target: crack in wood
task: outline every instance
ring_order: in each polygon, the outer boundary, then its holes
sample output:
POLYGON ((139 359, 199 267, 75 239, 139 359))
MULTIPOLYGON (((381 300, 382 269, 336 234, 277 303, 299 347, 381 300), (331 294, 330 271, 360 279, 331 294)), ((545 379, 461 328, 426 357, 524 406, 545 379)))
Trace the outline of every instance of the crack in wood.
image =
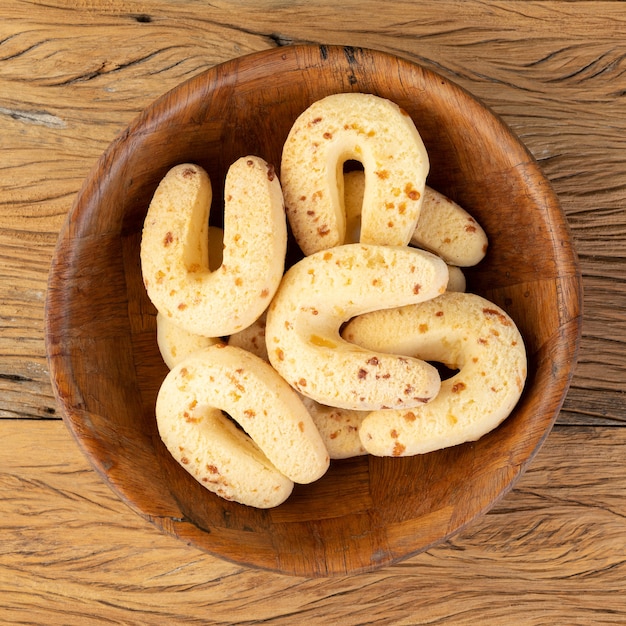
POLYGON ((0 115, 4 115, 21 122, 42 125, 51 128, 64 128, 67 126, 64 120, 46 111, 39 110, 33 111, 7 108, 5 107, 0 107, 0 115))

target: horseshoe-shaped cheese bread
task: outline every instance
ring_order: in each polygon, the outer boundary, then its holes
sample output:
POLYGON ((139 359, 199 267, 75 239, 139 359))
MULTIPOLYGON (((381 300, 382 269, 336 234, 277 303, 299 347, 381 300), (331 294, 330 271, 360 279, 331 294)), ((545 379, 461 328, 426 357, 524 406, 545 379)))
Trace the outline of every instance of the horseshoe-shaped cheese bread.
POLYGON ((328 454, 308 412, 297 395, 267 363, 244 350, 221 343, 195 352, 177 365, 167 375, 157 396, 156 415, 160 436, 173 457, 203 485, 227 499, 262 508, 278 505, 291 493, 292 482, 307 483, 317 480, 326 472, 329 462, 328 454), (239 431, 221 412, 227 412, 246 432, 239 431))
POLYGON ((362 162, 368 177, 363 202, 360 242, 368 244, 407 245, 415 229, 423 200, 425 182, 429 167, 428 154, 412 119, 394 103, 374 95, 359 93, 341 93, 328 96, 315 102, 297 118, 284 145, 281 164, 281 178, 287 215, 296 240, 305 255, 345 243, 346 220, 345 216, 342 169, 345 161, 352 159, 362 162))
POLYGON ((258 157, 248 156, 238 160, 229 169, 225 182, 224 239, 223 262, 215 272, 209 269, 207 235, 208 214, 212 195, 209 177, 199 166, 190 164, 178 165, 168 172, 157 188, 145 219, 141 245, 141 259, 144 282, 149 296, 157 309, 177 326, 192 333, 213 337, 229 335, 250 325, 267 307, 282 277, 286 248, 286 223, 280 184, 272 167, 258 157))
MULTIPOLYGON (((465 267, 475 265, 484 258, 488 245, 487 237, 483 229, 471 215, 455 202, 426 185, 424 192, 424 199, 417 225, 410 239, 411 244, 435 253, 451 265, 465 267)), ((361 169, 344 173, 344 196, 346 220, 346 243, 359 241, 361 214, 365 189, 365 174, 361 169)))
POLYGON ((363 445, 369 453, 380 456, 409 456, 476 440, 500 424, 510 413, 519 399, 526 379, 527 365, 523 340, 515 324, 505 312, 494 304, 475 294, 448 292, 433 300, 388 311, 377 311, 354 319, 345 328, 343 336, 365 348, 416 356, 429 361, 438 361, 459 372, 442 382, 440 392, 432 402, 416 409, 371 412, 360 425, 360 437, 363 445))
POLYGON ((268 310, 266 333, 267 350, 271 364, 295 389, 322 404, 356 410, 369 410, 385 408, 412 407, 430 401, 439 392, 440 378, 436 369, 424 361, 371 351, 346 342, 338 333, 342 324, 356 315, 369 311, 427 300, 444 292, 448 281, 448 270, 444 262, 433 254, 412 248, 357 244, 348 244, 305 257, 288 270, 268 310))

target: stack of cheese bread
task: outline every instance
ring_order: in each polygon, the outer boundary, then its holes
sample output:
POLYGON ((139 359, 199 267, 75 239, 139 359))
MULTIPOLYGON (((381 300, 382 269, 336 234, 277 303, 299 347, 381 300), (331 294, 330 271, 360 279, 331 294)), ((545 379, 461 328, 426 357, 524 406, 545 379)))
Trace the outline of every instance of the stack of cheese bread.
POLYGON ((245 156, 231 165, 224 184, 224 230, 208 227, 212 192, 209 175, 196 164, 181 164, 168 172, 155 192, 145 220, 141 246, 142 272, 147 293, 157 310, 157 341, 169 370, 157 397, 156 416, 160 436, 173 457, 200 483, 221 497, 259 508, 275 507, 289 496, 295 483, 311 483, 325 474, 331 460, 366 454, 395 457, 419 454, 477 439, 506 419, 519 399, 526 379, 526 356, 522 338, 512 319, 495 304, 467 291, 462 268, 479 263, 487 252, 487 234, 467 211, 425 184, 430 165, 427 152, 413 120, 393 102, 367 93, 334 94, 315 102, 296 119, 284 145, 279 179, 273 167, 257 156, 245 156), (287 221, 304 257, 285 271, 287 221), (442 381, 438 363, 454 373, 442 381), (347 173, 343 164, 349 161, 363 166, 347 173))

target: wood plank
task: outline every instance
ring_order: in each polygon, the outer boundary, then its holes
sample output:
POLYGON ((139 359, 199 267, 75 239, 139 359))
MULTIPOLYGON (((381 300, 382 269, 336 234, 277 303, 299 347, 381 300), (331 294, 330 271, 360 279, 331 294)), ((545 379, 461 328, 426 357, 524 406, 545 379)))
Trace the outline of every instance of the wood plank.
POLYGON ((623 460, 626 450, 626 429, 557 427, 518 484, 492 511, 446 543, 379 572, 333 579, 309 580, 250 570, 211 557, 160 533, 120 502, 89 466, 64 426, 59 421, 1 420, 0 485, 3 496, 0 555, 0 621, 6 623, 159 623, 245 624, 266 621, 276 624, 310 623, 377 624, 439 623, 444 624, 506 623, 543 624, 617 624, 626 621, 626 599, 622 590, 626 569, 626 477, 623 460), (34 458, 32 450, 45 451, 34 458))
POLYGON ((0 171, 0 320, 3 330, 0 340, 0 417, 48 417, 55 408, 47 378, 42 322, 47 270, 57 233, 84 177, 113 137, 150 101, 180 81, 233 56, 278 45, 310 41, 368 46, 394 52, 433 68, 471 90, 504 117, 540 161, 562 201, 579 250, 585 286, 585 326, 578 369, 560 423, 623 423, 626 329, 624 323, 626 271, 626 219, 623 207, 625 180, 626 73, 622 71, 626 37, 626 8, 615 2, 510 2, 492 3, 447 1, 419 7, 408 1, 389 3, 382 9, 370 0, 338 6, 328 0, 316 4, 242 1, 234 13, 231 2, 212 3, 210 10, 200 5, 161 1, 130 6, 121 0, 78 2, 58 0, 49 3, 7 1, 0 26, 0 132, 4 156, 0 171))

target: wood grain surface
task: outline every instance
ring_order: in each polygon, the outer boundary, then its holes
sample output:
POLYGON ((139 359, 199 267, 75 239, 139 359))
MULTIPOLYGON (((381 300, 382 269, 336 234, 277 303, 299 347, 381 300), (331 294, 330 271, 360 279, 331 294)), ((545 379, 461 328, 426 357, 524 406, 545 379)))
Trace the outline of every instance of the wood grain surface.
POLYGON ((0 10, 0 319, 0 485, 3 541, 0 550, 0 622, 41 624, 106 623, 276 623, 617 624, 626 622, 626 509, 625 433, 626 415, 626 211, 626 6, 619 2, 408 2, 287 2, 262 0, 231 2, 84 0, 6 1, 0 10), (559 196, 575 240, 583 274, 585 311, 582 343, 575 376, 556 427, 521 482, 492 511, 453 540, 418 557, 376 573, 330 581, 298 579, 248 570, 214 559, 157 532, 114 497, 87 464, 56 412, 45 355, 43 312, 48 271, 58 233, 82 181, 111 140, 153 99, 200 71, 241 54, 299 42, 353 45, 393 52, 440 72, 482 98, 516 131, 540 163, 559 196))

